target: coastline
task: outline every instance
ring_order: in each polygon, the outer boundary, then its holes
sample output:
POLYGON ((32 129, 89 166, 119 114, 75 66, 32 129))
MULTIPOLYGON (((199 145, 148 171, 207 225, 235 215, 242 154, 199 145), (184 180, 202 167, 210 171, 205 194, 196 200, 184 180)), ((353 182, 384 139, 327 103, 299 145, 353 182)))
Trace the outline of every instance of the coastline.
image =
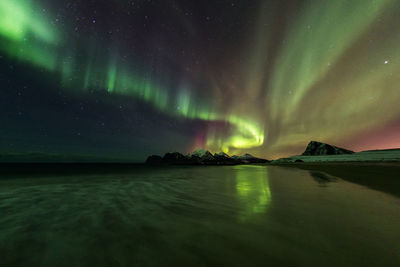
POLYGON ((383 162, 375 161, 361 162, 353 161, 351 162, 309 162, 287 163, 271 163, 266 165, 270 166, 274 166, 292 168, 296 168, 313 172, 325 173, 331 176, 337 177, 347 181, 359 184, 375 190, 382 191, 400 198, 400 161, 383 162))

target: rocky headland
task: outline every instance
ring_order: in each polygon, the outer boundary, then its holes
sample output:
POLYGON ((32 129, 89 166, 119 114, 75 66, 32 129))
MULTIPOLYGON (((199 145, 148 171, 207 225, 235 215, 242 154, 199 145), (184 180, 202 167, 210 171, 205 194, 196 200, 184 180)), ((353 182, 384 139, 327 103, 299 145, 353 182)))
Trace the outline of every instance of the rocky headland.
POLYGON ((342 162, 400 162, 400 149, 376 150, 356 152, 347 149, 324 143, 315 141, 311 141, 307 146, 304 152, 300 155, 295 155, 290 157, 277 159, 270 162, 273 164, 300 163, 304 162, 315 163, 342 162))
POLYGON ((331 145, 324 143, 316 141, 311 141, 308 145, 306 149, 303 153, 302 155, 305 156, 327 155, 333 155, 350 154, 354 154, 355 152, 342 148, 331 145))

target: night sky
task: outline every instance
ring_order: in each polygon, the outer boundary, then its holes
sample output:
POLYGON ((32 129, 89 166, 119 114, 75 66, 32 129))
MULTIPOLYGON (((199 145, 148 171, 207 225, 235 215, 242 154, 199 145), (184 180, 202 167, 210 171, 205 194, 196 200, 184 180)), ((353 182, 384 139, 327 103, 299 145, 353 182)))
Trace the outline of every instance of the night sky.
POLYGON ((322 141, 357 151, 400 147, 400 0, 302 0, 230 1, 148 0, 144 1, 110 0, 0 0, 0 153, 22 154, 40 153, 54 155, 75 155, 137 161, 144 160, 148 155, 176 151, 187 153, 197 148, 206 148, 213 152, 223 151, 232 154, 250 153, 269 159, 301 153, 310 140, 322 141))

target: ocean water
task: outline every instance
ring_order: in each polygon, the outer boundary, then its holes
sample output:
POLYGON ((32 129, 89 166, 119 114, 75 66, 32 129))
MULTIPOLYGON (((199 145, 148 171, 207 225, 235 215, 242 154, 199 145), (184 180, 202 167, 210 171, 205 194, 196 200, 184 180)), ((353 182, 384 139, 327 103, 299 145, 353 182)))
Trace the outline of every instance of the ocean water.
POLYGON ((46 174, 33 176, 4 176, 0 178, 0 266, 268 266, 400 266, 400 198, 319 172, 272 166, 202 166, 196 167, 139 167, 123 173, 59 175, 46 174))

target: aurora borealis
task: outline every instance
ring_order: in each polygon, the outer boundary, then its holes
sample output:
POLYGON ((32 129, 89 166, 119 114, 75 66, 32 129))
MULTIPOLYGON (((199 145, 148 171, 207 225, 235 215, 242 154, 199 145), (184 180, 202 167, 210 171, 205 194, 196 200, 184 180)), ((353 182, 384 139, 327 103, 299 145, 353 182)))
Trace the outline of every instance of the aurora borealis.
POLYGON ((197 1, 97 1, 1 0, 0 5, 0 78, 2 86, 0 93, 1 116, 0 147, 2 152, 24 153, 33 151, 46 153, 95 155, 142 160, 148 155, 174 150, 186 153, 200 146, 214 152, 222 150, 230 154, 251 153, 255 155, 270 158, 300 153, 310 140, 318 140, 357 150, 400 147, 400 96, 399 85, 400 55, 399 2, 394 0, 274 1, 216 1, 212 3, 197 1))

